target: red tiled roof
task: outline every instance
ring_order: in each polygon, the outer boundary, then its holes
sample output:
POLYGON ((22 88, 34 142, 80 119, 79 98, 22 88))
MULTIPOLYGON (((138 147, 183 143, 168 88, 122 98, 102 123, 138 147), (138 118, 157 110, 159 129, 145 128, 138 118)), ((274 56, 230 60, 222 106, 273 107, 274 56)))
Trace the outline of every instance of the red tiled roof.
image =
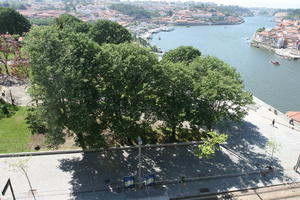
POLYGON ((299 112, 295 111, 290 111, 286 113, 287 116, 293 119, 298 122, 300 122, 300 112, 298 111, 299 112))

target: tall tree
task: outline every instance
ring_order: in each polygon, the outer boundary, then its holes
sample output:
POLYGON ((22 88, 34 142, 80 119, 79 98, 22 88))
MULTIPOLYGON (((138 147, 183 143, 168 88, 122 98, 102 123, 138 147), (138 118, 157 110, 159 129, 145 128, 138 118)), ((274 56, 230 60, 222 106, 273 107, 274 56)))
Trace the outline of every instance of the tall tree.
POLYGON ((22 15, 18 12, 13 9, 9 8, 0 7, 0 34, 17 34, 21 35, 24 33, 28 32, 31 26, 29 21, 22 15))
POLYGON ((57 145, 64 142, 64 133, 73 134, 78 144, 84 149, 97 146, 106 145, 101 131, 105 128, 103 124, 97 120, 101 114, 99 107, 99 102, 102 98, 98 91, 99 83, 99 77, 101 77, 101 68, 105 59, 99 46, 88 38, 83 34, 74 32, 67 29, 58 29, 54 27, 36 27, 28 35, 26 39, 26 47, 29 54, 32 67, 32 74, 31 79, 33 90, 32 96, 38 101, 43 111, 43 116, 47 123, 48 135, 48 140, 52 144, 57 145))
POLYGON ((99 20, 94 23, 91 26, 88 33, 89 37, 99 44, 109 43, 114 44, 118 44, 126 42, 130 42, 132 38, 130 32, 125 28, 115 22, 114 22, 107 20, 99 20))
POLYGON ((193 107, 193 115, 190 120, 191 124, 201 126, 205 125, 208 129, 212 129, 216 123, 224 119, 228 119, 238 121, 242 119, 247 112, 245 106, 252 103, 252 95, 244 90, 244 85, 239 73, 237 73, 235 69, 231 67, 227 64, 215 57, 208 56, 198 58, 192 63, 190 65, 193 69, 194 89, 193 96, 194 94, 193 107))
POLYGON ((187 64, 191 63, 194 59, 200 56, 201 56, 201 52, 197 49, 193 47, 189 46, 182 46, 175 49, 171 50, 167 52, 163 55, 162 62, 171 62, 175 63, 179 62, 183 62, 187 64))
POLYGON ((123 43, 125 44, 113 45, 104 45, 103 50, 108 56, 108 64, 102 74, 104 86, 101 92, 104 96, 102 112, 102 119, 109 122, 109 128, 115 135, 115 139, 122 144, 130 144, 136 140, 137 136, 143 136, 143 135, 149 127, 153 111, 152 109, 154 101, 150 87, 150 82, 155 81, 154 72, 154 66, 159 62, 156 56, 145 49, 133 44, 123 43))
POLYGON ((176 137, 177 131, 184 121, 186 121, 189 114, 190 107, 192 104, 193 81, 192 76, 192 71, 183 63, 176 63, 166 62, 168 63, 160 64, 157 68, 156 81, 153 83, 152 88, 156 97, 156 103, 155 112, 159 120, 162 120, 167 128, 171 129, 169 136, 168 136, 172 142, 176 141, 176 137))
POLYGON ((39 27, 33 29, 28 35, 26 42, 26 48, 29 53, 32 66, 32 75, 33 97, 38 100, 49 130, 48 137, 51 143, 56 145, 63 142, 63 133, 67 132, 74 135, 79 145, 84 149, 106 145, 108 135, 121 144, 130 144, 149 127, 150 110, 153 101, 149 87, 149 82, 153 80, 152 71, 153 67, 158 61, 157 57, 145 49, 133 44, 105 45, 101 47, 90 39, 84 34, 75 32, 69 29, 59 29, 55 27, 39 27))
POLYGON ((68 14, 63 14, 61 15, 57 18, 55 18, 55 23, 58 27, 62 29, 63 28, 66 26, 74 26, 81 22, 81 20, 72 15, 68 14))

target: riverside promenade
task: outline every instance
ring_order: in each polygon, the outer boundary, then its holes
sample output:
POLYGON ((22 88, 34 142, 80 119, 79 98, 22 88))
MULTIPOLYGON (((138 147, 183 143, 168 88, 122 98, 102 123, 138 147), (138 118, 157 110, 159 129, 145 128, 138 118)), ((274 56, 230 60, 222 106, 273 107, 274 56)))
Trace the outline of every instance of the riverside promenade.
MULTIPOLYGON (((296 124, 293 126, 289 124, 289 119, 283 114, 258 99, 254 98, 256 104, 248 106, 249 112, 241 123, 224 122, 218 126, 219 131, 229 133, 228 144, 222 145, 221 150, 211 159, 201 159, 194 156, 195 145, 165 146, 142 149, 143 158, 142 169, 142 175, 154 173, 157 181, 156 185, 147 187, 127 189, 122 181, 124 176, 137 174, 138 152, 137 148, 122 150, 109 150, 97 152, 42 155, 37 155, 27 158, 4 157, 0 158, 0 191, 7 181, 10 177, 17 199, 33 199, 25 175, 20 171, 15 171, 11 165, 21 160, 28 159, 27 170, 37 200, 60 200, 70 199, 79 200, 102 199, 111 199, 122 200, 126 199, 145 200, 165 200, 173 198, 197 195, 248 188, 252 188, 300 181, 300 175, 293 170, 300 153, 300 125, 296 124), (277 144, 277 149, 271 159, 271 151, 268 147, 269 140, 277 144), (266 170, 268 166, 272 167, 271 171, 266 170), (272 119, 276 119, 273 127, 272 119)), ((6 196, 9 200, 9 191, 6 196)))

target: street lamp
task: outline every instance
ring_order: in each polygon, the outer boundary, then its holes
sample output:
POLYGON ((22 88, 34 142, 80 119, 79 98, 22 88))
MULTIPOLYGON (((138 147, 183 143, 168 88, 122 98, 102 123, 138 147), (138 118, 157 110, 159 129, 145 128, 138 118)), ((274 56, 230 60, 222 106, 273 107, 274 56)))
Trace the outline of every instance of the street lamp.
POLYGON ((142 183, 141 170, 141 164, 142 166, 141 159, 141 150, 142 140, 140 136, 139 135, 137 140, 138 142, 138 182, 141 188, 142 183))

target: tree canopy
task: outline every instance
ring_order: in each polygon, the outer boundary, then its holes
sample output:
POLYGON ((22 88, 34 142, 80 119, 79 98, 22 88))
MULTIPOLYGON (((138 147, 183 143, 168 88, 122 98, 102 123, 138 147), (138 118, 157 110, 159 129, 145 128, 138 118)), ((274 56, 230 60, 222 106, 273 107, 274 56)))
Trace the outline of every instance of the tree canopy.
MULTIPOLYGON (((132 43, 124 43, 116 44, 104 35, 107 44, 90 39, 88 34, 80 32, 67 28, 60 28, 56 26, 48 27, 34 27, 25 40, 26 48, 29 53, 32 67, 32 96, 37 100, 39 109, 46 124, 48 139, 52 145, 57 145, 63 142, 64 135, 68 133, 74 135, 77 142, 82 148, 102 147, 108 145, 133 145, 139 135, 145 142, 153 143, 165 141, 183 141, 208 137, 208 131, 213 129, 216 124, 224 119, 239 120, 246 114, 245 105, 251 102, 251 95, 243 90, 243 83, 239 74, 231 67, 222 61, 214 57, 202 56, 198 50, 191 47, 181 47, 166 53, 166 57, 159 62, 157 56, 144 48, 132 43), (154 126, 155 123, 161 123, 161 126, 154 126), (183 128, 186 123, 188 128, 183 128)), ((210 145, 215 139, 209 142, 209 146, 204 146, 204 152, 216 150, 210 145)), ((219 141, 218 136, 215 141, 219 141)))
POLYGON ((26 43, 26 48, 30 55, 32 68, 32 79, 33 91, 32 96, 41 102, 40 107, 42 107, 49 131, 48 138, 51 144, 59 144, 63 142, 63 130, 66 129, 69 133, 73 133, 78 144, 84 149, 91 146, 89 141, 93 141, 93 145, 96 146, 103 141, 101 134, 98 130, 101 130, 101 126, 96 121, 99 114, 98 103, 100 93, 98 91, 97 87, 99 87, 97 83, 101 67, 101 63, 97 63, 102 56, 100 47, 83 34, 63 29, 61 30, 51 27, 39 27, 33 29, 28 35, 26 43))
POLYGON ((167 52, 163 55, 162 62, 170 61, 171 62, 175 63, 179 62, 190 63, 197 57, 201 56, 201 52, 197 49, 193 47, 189 46, 182 46, 175 49, 171 50, 167 52))
POLYGON ((7 34, 5 33, 12 34, 17 34, 21 35, 24 33, 28 32, 31 26, 29 21, 22 15, 18 12, 13 9, 9 8, 0 7, 0 34, 7 34))
POLYGON ((118 23, 107 20, 99 20, 94 23, 91 26, 88 33, 89 37, 99 44, 108 43, 114 44, 118 44, 131 41, 131 35, 129 31, 125 28, 118 24, 118 23))
POLYGON ((60 15, 60 17, 55 19, 56 25, 59 29, 69 29, 75 32, 87 34, 87 36, 100 45, 105 43, 118 44, 131 41, 131 34, 128 30, 117 23, 112 21, 106 20, 99 20, 93 23, 90 23, 84 22, 72 15, 68 14, 62 14, 64 15, 60 15))

